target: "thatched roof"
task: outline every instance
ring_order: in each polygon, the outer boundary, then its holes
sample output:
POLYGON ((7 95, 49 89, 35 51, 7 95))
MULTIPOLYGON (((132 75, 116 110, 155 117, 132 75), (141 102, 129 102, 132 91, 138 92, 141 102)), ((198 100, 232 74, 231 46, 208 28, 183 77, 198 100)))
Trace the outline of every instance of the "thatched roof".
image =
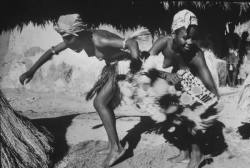
POLYGON ((49 21, 56 21, 59 15, 76 12, 80 13, 87 22, 96 26, 102 23, 106 23, 111 24, 117 28, 123 30, 130 27, 131 28, 141 25, 145 26, 152 30, 156 30, 160 28, 169 29, 169 28, 173 14, 180 9, 185 8, 192 10, 201 18, 208 20, 218 21, 218 23, 232 20, 237 23, 246 20, 250 18, 250 3, 248 2, 213 1, 179 1, 157 0, 82 0, 62 0, 58 1, 54 0, 27 0, 23 1, 19 0, 14 1, 12 0, 8 0, 5 5, 0 5, 2 6, 0 18, 1 22, 0 27, 0 31, 14 28, 16 26, 20 26, 31 21, 36 24, 43 24, 49 21))
POLYGON ((20 168, 35 167, 33 168, 41 167, 46 168, 50 167, 49 153, 52 152, 52 148, 49 143, 50 143, 51 137, 45 135, 41 132, 31 123, 29 119, 23 116, 18 112, 13 109, 6 98, 0 88, 0 113, 1 125, 0 129, 1 149, 0 153, 1 155, 1 167, 8 168, 20 168))

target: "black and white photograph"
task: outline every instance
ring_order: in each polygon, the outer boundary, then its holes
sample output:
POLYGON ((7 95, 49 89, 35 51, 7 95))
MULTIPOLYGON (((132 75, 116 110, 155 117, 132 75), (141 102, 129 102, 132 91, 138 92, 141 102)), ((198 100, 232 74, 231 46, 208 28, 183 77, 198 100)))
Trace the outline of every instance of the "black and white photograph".
POLYGON ((218 1, 214 0, 196 1, 164 0, 25 0, 10 0, 1 4, 0 17, 0 152, 2 168, 249 168, 250 162, 250 1, 218 1))

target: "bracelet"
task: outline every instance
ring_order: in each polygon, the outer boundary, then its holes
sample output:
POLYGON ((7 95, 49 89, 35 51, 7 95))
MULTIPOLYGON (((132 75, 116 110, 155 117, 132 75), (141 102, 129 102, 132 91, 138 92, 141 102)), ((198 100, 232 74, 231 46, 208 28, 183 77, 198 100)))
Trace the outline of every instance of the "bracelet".
POLYGON ((51 48, 51 52, 54 54, 58 55, 58 52, 55 51, 55 47, 53 45, 51 48))

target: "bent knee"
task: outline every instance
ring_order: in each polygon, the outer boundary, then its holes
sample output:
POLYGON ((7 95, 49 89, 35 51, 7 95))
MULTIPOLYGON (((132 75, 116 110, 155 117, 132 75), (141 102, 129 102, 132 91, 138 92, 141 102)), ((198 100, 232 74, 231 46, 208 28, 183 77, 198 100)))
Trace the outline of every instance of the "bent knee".
POLYGON ((103 100, 97 97, 96 97, 93 102, 94 107, 97 111, 98 110, 105 108, 106 106, 103 100))

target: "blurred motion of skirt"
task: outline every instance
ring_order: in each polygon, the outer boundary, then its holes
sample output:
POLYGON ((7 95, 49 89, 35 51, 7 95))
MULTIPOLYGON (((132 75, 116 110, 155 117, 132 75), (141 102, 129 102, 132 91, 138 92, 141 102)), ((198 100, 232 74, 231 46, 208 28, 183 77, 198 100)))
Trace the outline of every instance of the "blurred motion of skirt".
POLYGON ((249 112, 250 114, 250 75, 248 75, 247 78, 244 83, 242 87, 242 89, 239 96, 238 101, 238 107, 243 111, 249 112))

